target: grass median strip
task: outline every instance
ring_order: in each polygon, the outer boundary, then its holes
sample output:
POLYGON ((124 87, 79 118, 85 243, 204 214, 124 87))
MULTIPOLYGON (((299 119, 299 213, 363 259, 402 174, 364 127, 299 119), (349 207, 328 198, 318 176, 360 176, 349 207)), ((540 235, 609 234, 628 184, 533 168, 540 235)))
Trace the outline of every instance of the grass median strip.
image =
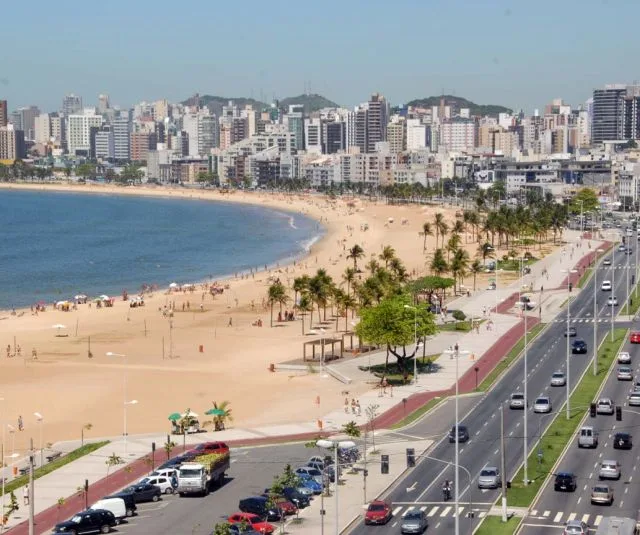
MULTIPOLYGON (((98 442, 87 444, 68 453, 34 470, 34 479, 40 478, 82 457, 90 454, 108 444, 109 441, 98 442)), ((18 477, 11 481, 5 484, 5 494, 9 494, 16 489, 28 484, 29 474, 18 477)))
MULTIPOLYGON (((581 420, 609 372, 610 367, 626 337, 626 329, 615 329, 613 341, 608 334, 598 350, 598 373, 594 376, 589 368, 570 397, 572 411, 569 419, 566 418, 566 410, 564 405, 556 410, 554 419, 549 428, 541 438, 537 449, 530 453, 528 461, 530 483, 525 487, 523 468, 520 469, 513 479, 507 497, 509 506, 516 506, 525 507, 529 506, 543 484, 567 444, 573 437, 581 420)), ((571 358, 577 359, 582 357, 572 355, 571 358)), ((536 432, 531 428, 529 432, 536 432)))
POLYGON ((520 525, 522 519, 514 516, 508 518, 506 523, 502 522, 502 517, 498 516, 486 516, 475 533, 477 535, 511 535, 515 533, 520 525))
POLYGON ((584 271, 576 285, 579 288, 583 288, 592 276, 593 270, 592 268, 588 268, 584 270, 584 271))
MULTIPOLYGON (((492 386, 505 369, 507 369, 511 364, 524 349, 524 336, 519 339, 509 352, 495 367, 485 378, 480 384, 477 389, 479 391, 486 391, 492 386)), ((544 328, 545 324, 537 324, 528 331, 528 344, 530 344, 544 328)))
POLYGON ((389 428, 393 429, 399 429, 404 427, 412 423, 421 417, 444 399, 444 398, 439 396, 430 400, 424 405, 412 412, 401 420, 389 428))
POLYGON ((638 285, 636 284, 630 294, 630 298, 632 301, 631 305, 628 300, 627 302, 620 312, 621 315, 635 315, 640 307, 640 301, 638 285))

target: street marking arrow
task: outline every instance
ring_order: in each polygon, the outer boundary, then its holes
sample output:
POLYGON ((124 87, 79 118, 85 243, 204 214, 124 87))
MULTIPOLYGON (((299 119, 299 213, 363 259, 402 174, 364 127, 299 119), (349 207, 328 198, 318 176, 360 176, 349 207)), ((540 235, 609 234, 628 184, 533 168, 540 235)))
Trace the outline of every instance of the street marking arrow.
POLYGON ((415 490, 417 485, 417 482, 414 482, 412 486, 406 488, 406 492, 411 492, 415 490))

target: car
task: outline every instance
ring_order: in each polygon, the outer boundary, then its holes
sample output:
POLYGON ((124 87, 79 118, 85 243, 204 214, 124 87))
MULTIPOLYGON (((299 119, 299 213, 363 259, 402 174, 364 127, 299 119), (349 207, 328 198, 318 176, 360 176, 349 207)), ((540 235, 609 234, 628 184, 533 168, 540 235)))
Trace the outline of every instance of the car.
POLYGON ((499 469, 495 467, 489 467, 485 466, 481 471, 478 480, 478 488, 481 489, 486 488, 493 489, 498 489, 501 485, 501 478, 499 469))
POLYGON ((624 252, 626 248, 624 244, 620 244, 622 245, 619 245, 618 250, 620 252, 624 252))
POLYGON ((305 475, 299 475, 300 485, 309 489, 315 494, 320 494, 323 489, 323 484, 318 482, 314 477, 305 475))
POLYGON ((203 455, 217 453, 215 454, 227 453, 229 452, 229 448, 227 444, 223 442, 219 441, 214 441, 212 442, 207 442, 199 444, 191 451, 197 452, 198 455, 203 455))
POLYGON ((281 496, 270 496, 273 503, 278 509, 282 515, 287 516, 295 514, 299 511, 295 504, 285 498, 281 496))
POLYGON ((281 518, 281 511, 276 507, 271 505, 268 498, 263 496, 253 496, 239 500, 238 509, 243 513, 247 513, 254 514, 261 517, 263 519, 269 521, 279 521, 281 518))
POLYGON ((317 469, 321 471, 325 470, 328 466, 332 464, 332 462, 330 459, 324 458, 317 456, 313 456, 307 461, 306 466, 312 467, 317 469))
POLYGON ((556 474, 554 485, 554 491, 563 491, 574 492, 577 488, 577 478, 573 473, 569 472, 560 472, 556 474))
POLYGON ((628 402, 629 406, 640 406, 640 392, 632 392, 628 397, 628 402))
POLYGON ((162 493, 159 487, 148 484, 137 484, 125 488, 122 492, 132 494, 136 504, 150 501, 157 502, 161 497, 162 493))
POLYGON ((519 392, 511 394, 509 405, 510 409, 525 409, 525 401, 524 394, 519 392))
POLYGON ((314 478, 318 483, 322 484, 323 481, 322 472, 316 468, 305 466, 296 469, 295 472, 298 475, 306 475, 314 478))
POLYGON ((162 493, 167 494, 172 494, 175 489, 174 481, 170 478, 165 476, 154 476, 152 475, 147 477, 140 480, 139 485, 143 485, 148 484, 159 487, 162 493))
POLYGON ((137 512, 137 506, 133 494, 129 493, 120 492, 115 494, 103 497, 102 500, 106 500, 115 498, 119 498, 123 500, 125 504, 126 510, 126 517, 132 517, 137 512))
POLYGON ((573 355, 574 354, 586 354, 588 350, 587 343, 583 340, 574 340, 571 346, 573 355))
POLYGON ((631 364, 631 357, 629 352, 623 351, 618 354, 618 356, 617 360, 619 364, 631 364))
POLYGON ((427 517, 424 511, 416 510, 410 510, 403 516, 401 524, 401 534, 421 534, 427 529, 428 525, 427 517))
POLYGON ((633 344, 640 344, 640 332, 636 331, 632 331, 630 334, 630 343, 633 344))
MULTIPOLYGON (((469 440, 469 435, 468 428, 463 425, 457 425, 457 439, 460 444, 469 440)), ((448 436, 450 443, 456 443, 456 426, 454 425, 451 429, 448 436)))
POLYGON ((534 413, 550 413, 552 409, 552 405, 551 400, 548 396, 540 396, 535 400, 533 408, 534 413))
POLYGON ((577 331, 575 327, 570 327, 564 332, 564 336, 567 337, 573 337, 577 336, 577 331))
POLYGON ((284 487, 282 491, 282 496, 292 503, 298 508, 301 509, 310 506, 310 495, 303 494, 293 487, 284 487))
POLYGON ((620 381, 631 381, 633 378, 633 370, 631 367, 627 366, 619 366, 617 372, 617 379, 620 381))
POLYGON ((260 535, 260 533, 249 526, 244 524, 229 524, 228 526, 230 535, 260 535))
POLYGON ((566 376, 564 372, 560 371, 557 371, 552 374, 550 385, 553 386, 565 386, 566 384, 566 376))
POLYGON ((89 510, 78 513, 66 521, 56 524, 53 531, 55 533, 70 533, 78 535, 93 533, 109 533, 112 527, 116 527, 116 517, 110 512, 105 510, 98 509, 94 510, 89 510))
POLYGON ((626 251, 625 251, 627 255, 632 255, 633 253, 633 249, 631 247, 627 247, 626 251))
POLYGON ((610 266, 611 264, 611 259, 609 258, 607 258, 603 260, 603 265, 606 266, 610 266))
POLYGON ((273 525, 265 521, 258 515, 251 513, 238 512, 231 515, 226 519, 229 524, 237 524, 248 525, 254 530, 265 535, 272 534, 275 530, 273 525))
POLYGON ((601 398, 597 401, 596 408, 596 413, 606 415, 613 415, 615 410, 613 401, 609 398, 601 398))
POLYGON ((127 517, 127 510, 125 502, 122 498, 110 498, 99 500, 88 508, 91 510, 105 510, 110 512, 113 514, 118 525, 127 517))
POLYGON ((597 431, 591 426, 582 426, 579 433, 578 444, 578 448, 597 448, 599 440, 599 435, 597 431))
POLYGON ((386 524, 392 517, 392 510, 390 504, 381 500, 375 500, 370 502, 365 513, 364 521, 365 525, 376 524, 386 524))
POLYGON ((178 470, 175 468, 164 468, 162 469, 158 469, 153 471, 150 475, 151 476, 162 476, 170 478, 177 478, 178 476, 178 470))
POLYGON ((588 535, 589 531, 589 525, 582 521, 576 519, 567 521, 562 535, 588 535))
POLYGON ((601 290, 604 291, 611 291, 612 289, 612 284, 610 280, 604 280, 601 284, 601 290))
POLYGON ((614 496, 613 489, 607 485, 602 484, 598 484, 593 487, 591 493, 591 504, 601 504, 612 505, 614 500, 614 496))
POLYGON ((618 301, 616 296, 610 296, 607 300, 607 305, 610 306, 618 306, 618 301))
POLYGON ((616 432, 613 438, 613 445, 614 449, 632 449, 632 437, 629 433, 623 432, 616 432))
POLYGON ((600 465, 598 476, 600 480, 609 479, 613 479, 618 480, 621 476, 621 467, 619 462, 614 460, 603 460, 600 465))

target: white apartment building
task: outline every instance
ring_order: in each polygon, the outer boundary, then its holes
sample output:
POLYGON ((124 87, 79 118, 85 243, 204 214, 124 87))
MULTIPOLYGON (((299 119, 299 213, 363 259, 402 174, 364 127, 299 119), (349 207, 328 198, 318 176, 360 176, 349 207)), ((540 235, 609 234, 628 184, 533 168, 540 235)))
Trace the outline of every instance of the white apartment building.
POLYGON ((84 152, 89 153, 91 148, 90 143, 90 132, 92 127, 98 128, 102 126, 103 120, 102 116, 95 114, 95 110, 91 109, 86 109, 84 114, 78 115, 71 115, 68 117, 67 136, 67 146, 69 154, 75 155, 79 152, 84 152))
POLYGON ((96 133, 95 140, 95 157, 98 159, 107 160, 111 160, 115 158, 115 143, 114 134, 111 128, 106 128, 96 133))
POLYGON ((464 152, 473 151, 475 147, 476 133, 476 126, 474 121, 460 118, 454 118, 443 122, 440 126, 439 141, 439 149, 443 149, 447 152, 464 152))
POLYGON ((308 154, 321 154, 323 145, 322 133, 323 131, 322 122, 320 118, 305 118, 304 130, 305 146, 308 154))
POLYGON ((49 114, 41 114, 36 117, 34 122, 35 128, 35 134, 34 139, 36 143, 43 144, 48 144, 51 140, 51 122, 49 114))
POLYGON ((387 126, 387 140, 390 152, 395 154, 403 152, 406 148, 406 121, 402 118, 394 116, 387 126))
POLYGON ((426 147, 426 130, 427 126, 421 123, 419 119, 408 119, 406 122, 406 149, 409 151, 414 151, 422 149, 426 147))
POLYGON ((130 147, 131 127, 132 127, 128 112, 123 112, 120 116, 115 118, 113 122, 112 127, 114 138, 114 147, 115 159, 119 161, 130 161, 130 147))

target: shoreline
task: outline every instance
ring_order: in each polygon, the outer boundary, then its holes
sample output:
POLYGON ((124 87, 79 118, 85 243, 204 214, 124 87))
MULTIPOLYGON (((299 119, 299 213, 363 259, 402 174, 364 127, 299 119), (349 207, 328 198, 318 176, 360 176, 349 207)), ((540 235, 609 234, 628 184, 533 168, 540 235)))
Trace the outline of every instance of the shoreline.
MULTIPOLYGON (((158 186, 147 187, 143 186, 127 187, 97 184, 52 184, 0 183, 0 190, 13 190, 58 193, 67 193, 83 195, 118 196, 188 200, 231 205, 236 204, 264 208, 285 217, 303 216, 316 222, 318 229, 304 242, 292 242, 301 248, 297 253, 278 258, 266 265, 266 270, 261 266, 256 266, 254 274, 290 266, 297 262, 303 261, 312 255, 314 248, 321 247, 322 241, 330 237, 331 230, 314 214, 281 206, 271 201, 267 207, 256 199, 238 198, 234 200, 228 199, 229 195, 222 198, 215 198, 211 195, 194 197, 191 190, 179 188, 170 188, 158 186), (176 196, 170 194, 177 191, 176 196)), ((179 284, 194 284, 198 286, 214 282, 224 284, 237 279, 241 276, 251 275, 253 267, 202 279, 183 281, 179 284)), ((0 315, 31 311, 28 305, 19 305, 11 308, 0 308, 0 315)), ((167 282, 167 286, 158 286, 156 293, 171 293, 167 282)), ((50 308, 53 303, 65 299, 56 299, 44 302, 50 308)), ((203 189, 194 191, 214 193, 220 191, 203 189)), ((143 281, 138 281, 134 287, 139 288, 143 281)), ((140 292, 132 292, 129 296, 140 295, 140 292)), ((113 297, 120 298, 122 294, 114 294, 113 297)), ((72 296, 68 296, 68 301, 73 302, 72 296)))

